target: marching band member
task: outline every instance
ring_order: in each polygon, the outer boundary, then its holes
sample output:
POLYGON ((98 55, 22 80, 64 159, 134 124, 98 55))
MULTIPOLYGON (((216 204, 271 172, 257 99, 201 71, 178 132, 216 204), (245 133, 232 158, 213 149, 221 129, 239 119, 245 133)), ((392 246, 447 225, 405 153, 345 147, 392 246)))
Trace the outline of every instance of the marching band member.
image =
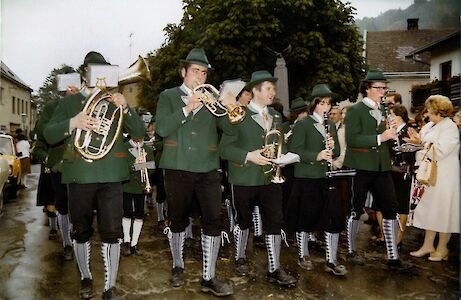
POLYGON ((391 175, 391 162, 388 141, 397 138, 395 127, 391 121, 390 128, 386 130, 386 123, 379 105, 387 90, 387 80, 381 71, 370 69, 362 83, 362 94, 367 96, 362 101, 351 106, 347 113, 345 120, 346 128, 346 139, 347 147, 344 165, 357 170, 353 185, 353 208, 347 224, 348 238, 348 260, 353 263, 363 265, 365 260, 356 252, 356 239, 360 216, 364 213, 363 209, 368 190, 372 192, 378 205, 381 209, 383 216, 383 225, 387 251, 388 265, 390 269, 407 269, 413 265, 400 260, 396 242, 398 225, 396 218, 397 206, 396 195, 391 175))
POLYGON ((260 199, 268 258, 268 268, 267 277, 270 282, 275 282, 283 286, 288 286, 296 283, 296 279, 286 273, 280 265, 281 230, 283 222, 282 205, 282 193, 281 186, 273 183, 264 175, 263 166, 271 164, 271 160, 262 155, 265 134, 273 128, 274 117, 282 118, 274 109, 268 109, 267 106, 272 103, 276 93, 275 86, 276 78, 266 71, 257 71, 252 74, 250 82, 245 87, 253 92, 253 97, 247 108, 247 115, 241 123, 232 125, 230 129, 224 132, 220 146, 221 157, 228 161, 231 190, 233 205, 236 210, 236 225, 234 229, 236 272, 240 275, 248 274, 249 270, 246 259, 246 248, 249 230, 252 223, 252 208, 251 204, 254 199, 260 199))
POLYGON ((326 84, 318 84, 313 88, 309 110, 310 116, 297 123, 293 130, 293 135, 288 149, 300 156, 301 162, 295 165, 295 180, 289 202, 288 225, 296 234, 299 258, 298 264, 302 269, 313 270, 313 265, 309 257, 308 244, 308 233, 317 230, 325 230, 326 252, 326 260, 325 271, 337 276, 343 276, 348 272, 344 266, 337 263, 337 252, 340 232, 343 228, 344 222, 341 218, 341 204, 336 197, 336 192, 333 179, 327 179, 327 172, 332 170, 332 158, 340 155, 340 149, 335 124, 328 119, 328 113, 331 107, 331 98, 337 95, 331 91, 326 84))
MULTIPOLYGON (((91 298, 93 294, 92 274, 90 269, 91 237, 94 231, 92 227, 94 206, 97 207, 98 230, 101 237, 105 276, 103 299, 118 299, 118 293, 115 287, 118 269, 120 252, 120 241, 123 236, 122 227, 123 201, 122 182, 129 178, 123 140, 118 138, 113 147, 107 155, 100 159, 90 162, 83 158, 73 147, 73 133, 76 128, 92 132, 93 127, 98 121, 82 110, 87 97, 93 92, 91 88, 86 88, 77 93, 67 97, 61 101, 54 112, 53 116, 44 130, 44 135, 47 142, 54 145, 64 140, 65 146, 62 167, 62 183, 68 184, 69 211, 73 226, 74 248, 75 255, 81 275, 81 287, 79 293, 81 298, 91 298)), ((115 92, 111 97, 114 104, 122 109, 124 115, 123 124, 124 129, 134 138, 143 138, 145 131, 144 123, 135 111, 128 106, 123 95, 115 92)), ((83 67, 85 71, 85 79, 88 64, 109 64, 100 53, 92 51, 85 56, 83 67)))
POLYGON ((126 144, 126 149, 128 165, 128 168, 130 172, 130 177, 129 181, 123 183, 123 212, 122 225, 124 238, 121 251, 122 255, 127 256, 137 254, 139 249, 137 245, 143 224, 144 212, 144 195, 150 192, 150 190, 146 190, 147 186, 145 182, 146 178, 141 176, 150 176, 153 172, 153 168, 146 166, 144 170, 138 170, 134 167, 136 163, 143 163, 145 164, 153 159, 153 149, 144 145, 143 139, 137 140, 130 139, 126 144), (141 174, 141 172, 145 172, 148 174, 141 174), (145 157, 141 156, 145 153, 145 157))
POLYGON ((160 95, 156 112, 157 128, 157 133, 164 138, 163 151, 159 166, 165 170, 165 187, 167 195, 167 208, 170 227, 166 229, 169 235, 169 240, 173 261, 172 275, 170 282, 175 287, 181 286, 184 282, 183 276, 184 268, 183 250, 185 241, 185 230, 190 222, 192 201, 194 192, 201 210, 203 265, 201 288, 202 292, 210 292, 217 296, 225 296, 233 294, 233 288, 231 284, 220 281, 215 276, 215 268, 221 241, 222 220, 221 213, 221 188, 220 177, 217 170, 219 166, 218 139, 218 126, 222 127, 229 123, 226 118, 217 118, 206 109, 201 101, 202 94, 198 92, 193 92, 194 88, 206 81, 210 65, 203 49, 195 48, 190 51, 185 60, 181 60, 180 70, 183 81, 183 85, 163 91, 160 95))
MULTIPOLYGON (((48 102, 43 109, 37 122, 34 130, 37 135, 38 145, 43 145, 47 152, 46 158, 44 162, 46 172, 48 172, 50 179, 52 191, 51 193, 54 197, 54 206, 57 211, 57 219, 63 242, 63 254, 64 260, 69 261, 73 259, 73 251, 70 233, 71 225, 68 212, 68 203, 67 186, 61 182, 62 173, 61 172, 61 163, 65 147, 63 140, 55 144, 48 144, 43 135, 45 126, 49 123, 57 106, 64 100, 62 99, 48 102)), ((56 239, 56 227, 54 223, 50 232, 49 239, 56 239)))

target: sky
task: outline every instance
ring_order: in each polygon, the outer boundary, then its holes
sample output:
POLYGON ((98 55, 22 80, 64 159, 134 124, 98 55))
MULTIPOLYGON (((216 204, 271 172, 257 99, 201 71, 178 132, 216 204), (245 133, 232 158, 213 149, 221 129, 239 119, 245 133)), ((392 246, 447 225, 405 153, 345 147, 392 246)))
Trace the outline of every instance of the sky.
MULTIPOLYGON (((97 51, 103 54, 110 63, 119 65, 121 70, 125 69, 140 55, 144 56, 149 52, 159 48, 165 41, 164 27, 170 23, 179 23, 182 16, 182 0, 15 0, 0 0, 0 19, 1 33, 0 58, 16 75, 37 92, 53 69, 65 64, 75 67, 80 66, 86 53, 90 51, 97 51)), ((375 17, 389 9, 403 9, 412 4, 414 0, 348 0, 357 10, 356 18, 375 17)))

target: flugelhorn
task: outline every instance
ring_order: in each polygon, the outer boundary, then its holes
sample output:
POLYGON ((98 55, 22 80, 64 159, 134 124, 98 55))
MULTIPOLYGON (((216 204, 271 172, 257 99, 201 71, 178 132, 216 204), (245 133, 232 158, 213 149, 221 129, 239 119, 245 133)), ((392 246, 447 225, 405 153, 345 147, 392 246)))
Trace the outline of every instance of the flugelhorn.
POLYGON ((225 116, 227 113, 230 123, 235 124, 241 122, 244 118, 246 114, 245 108, 242 106, 237 104, 233 105, 223 105, 219 99, 219 91, 213 86, 209 84, 203 84, 196 86, 193 90, 193 92, 201 92, 203 95, 202 102, 212 114, 218 117, 225 116), (220 109, 223 112, 219 112, 220 109))
MULTIPOLYGON (((111 101, 112 93, 120 90, 123 86, 143 80, 150 80, 150 74, 148 66, 145 60, 140 55, 136 62, 131 65, 119 78, 118 87, 111 89, 107 89, 103 86, 96 87, 91 95, 87 99, 83 111, 90 116, 97 120, 92 130, 88 131, 77 128, 75 133, 74 144, 77 151, 81 154, 83 158, 89 162, 100 159, 107 155, 115 143, 121 132, 123 120, 123 109, 114 105, 111 101)), ((104 83, 104 78, 100 80, 104 83)))
MULTIPOLYGON (((271 159, 280 159, 282 155, 283 146, 284 140, 284 135, 282 131, 277 128, 275 125, 274 128, 266 133, 264 137, 264 142, 263 151, 260 153, 265 157, 271 159)), ((281 173, 281 167, 274 163, 272 163, 269 170, 265 170, 264 173, 269 178, 272 183, 281 183, 285 182, 285 177, 281 173)), ((274 119, 274 124, 280 123, 275 120, 281 117, 275 114, 274 119)))

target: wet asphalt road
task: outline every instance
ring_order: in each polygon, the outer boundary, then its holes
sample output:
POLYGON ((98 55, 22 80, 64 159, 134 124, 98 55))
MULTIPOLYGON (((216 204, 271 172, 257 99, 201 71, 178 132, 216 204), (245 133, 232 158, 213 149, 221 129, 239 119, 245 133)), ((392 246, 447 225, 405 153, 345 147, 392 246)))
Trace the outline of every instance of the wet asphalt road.
MULTIPOLYGON (((267 260, 265 250, 260 248, 254 248, 249 238, 248 256, 251 260, 252 275, 240 278, 233 273, 233 245, 226 244, 221 250, 217 268, 217 276, 232 281, 234 289, 233 299, 459 299, 459 235, 452 238, 449 262, 430 262, 425 259, 411 258, 408 253, 418 248, 422 239, 421 232, 414 228, 409 228, 405 237, 401 257, 415 264, 414 268, 405 272, 388 271, 385 259, 385 248, 374 244, 371 240, 370 226, 362 223, 358 240, 359 250, 367 260, 365 266, 353 266, 344 261, 347 254, 345 236, 341 235, 338 259, 347 266, 349 273, 343 278, 337 278, 323 271, 324 255, 323 249, 317 248, 310 249, 315 268, 312 272, 299 269, 296 263, 296 246, 282 246, 281 264, 290 273, 298 278, 298 284, 293 288, 281 288, 265 281, 265 276, 267 260)), ((79 274, 75 260, 66 263, 61 256, 61 240, 49 241, 47 219, 41 208, 35 206, 36 189, 39 173, 39 166, 33 166, 33 173, 27 176, 27 184, 28 188, 20 191, 16 201, 6 203, 0 221, 0 299, 78 299, 79 274)), ((186 284, 180 288, 171 288, 168 282, 171 270, 171 256, 166 238, 156 224, 156 212, 148 210, 140 240, 141 255, 121 258, 117 286, 127 299, 210 299, 215 297, 200 293, 201 263, 201 253, 198 239, 195 244, 185 249, 186 284)), ((91 264, 96 295, 95 299, 100 298, 103 287, 103 267, 100 252, 100 242, 97 233, 93 240, 91 264)), ((200 228, 194 228, 197 237, 200 228)))

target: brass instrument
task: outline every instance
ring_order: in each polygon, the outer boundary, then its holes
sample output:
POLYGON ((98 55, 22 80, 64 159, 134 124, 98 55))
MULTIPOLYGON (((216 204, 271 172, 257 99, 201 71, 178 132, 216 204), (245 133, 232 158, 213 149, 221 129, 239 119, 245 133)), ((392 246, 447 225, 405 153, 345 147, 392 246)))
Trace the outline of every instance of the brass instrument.
MULTIPOLYGON (((282 155, 282 149, 284 141, 284 135, 282 131, 276 128, 278 126, 274 126, 274 128, 266 133, 264 137, 264 142, 263 151, 260 153, 265 157, 271 159, 280 159, 282 155)), ((270 181, 274 183, 281 183, 285 182, 285 177, 281 173, 281 167, 276 164, 272 163, 269 170, 264 171, 264 174, 269 177, 270 181)), ((274 117, 274 125, 280 123, 275 120, 280 118, 277 114, 274 117)))
POLYGON ((141 178, 141 182, 145 184, 144 191, 148 194, 152 192, 152 188, 150 183, 148 171, 148 166, 146 160, 146 152, 142 146, 141 143, 137 143, 138 156, 137 163, 142 165, 141 166, 140 170, 141 178))
MULTIPOLYGON (((84 159, 90 162, 103 158, 112 148, 121 132, 123 120, 123 111, 122 107, 117 107, 111 102, 112 92, 119 90, 125 85, 137 82, 141 80, 150 80, 150 74, 148 66, 145 60, 140 55, 136 62, 131 65, 120 77, 117 88, 109 90, 103 85, 98 85, 93 92, 87 99, 83 111, 88 115, 95 118, 97 122, 92 130, 88 131, 77 128, 74 140, 74 146, 84 159)), ((104 78, 98 78, 98 82, 104 82, 104 78)))
POLYGON ((238 104, 232 105, 223 105, 219 99, 219 91, 213 86, 209 84, 202 84, 197 86, 193 90, 193 92, 201 92, 203 95, 202 102, 213 115, 220 117, 228 115, 229 120, 232 124, 236 124, 240 122, 245 118, 246 112, 244 107, 238 104), (218 112, 218 110, 222 110, 224 112, 218 112))

